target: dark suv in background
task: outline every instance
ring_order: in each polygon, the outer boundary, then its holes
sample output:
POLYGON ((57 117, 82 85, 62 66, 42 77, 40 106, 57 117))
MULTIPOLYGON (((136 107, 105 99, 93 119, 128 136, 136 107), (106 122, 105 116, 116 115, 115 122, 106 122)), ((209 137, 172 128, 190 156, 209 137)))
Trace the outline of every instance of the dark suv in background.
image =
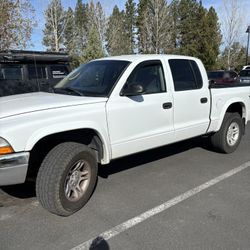
POLYGON ((69 65, 70 59, 68 55, 63 53, 26 51, 8 50, 10 51, 0 51, 0 97, 3 96, 32 92, 43 91, 49 92, 56 84, 70 72, 70 67, 69 65))
POLYGON ((213 81, 216 84, 230 84, 239 83, 239 78, 238 74, 234 71, 229 70, 225 71, 223 70, 219 70, 217 71, 211 71, 207 72, 208 76, 208 79, 213 81))

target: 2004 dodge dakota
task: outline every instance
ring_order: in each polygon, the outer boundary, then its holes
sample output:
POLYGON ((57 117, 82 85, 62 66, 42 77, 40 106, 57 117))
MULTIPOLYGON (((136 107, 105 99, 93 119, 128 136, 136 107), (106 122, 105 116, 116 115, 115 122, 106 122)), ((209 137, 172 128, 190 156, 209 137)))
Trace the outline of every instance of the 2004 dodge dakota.
POLYGON ((58 215, 67 216, 82 208, 93 192, 97 180, 98 164, 107 164, 114 159, 190 138, 203 135, 209 136, 215 149, 221 152, 230 153, 236 149, 244 132, 245 125, 250 118, 249 86, 234 85, 234 87, 210 86, 204 66, 200 60, 192 57, 169 55, 135 55, 105 58, 93 61, 81 66, 66 77, 54 89, 54 93, 33 93, 0 98, 0 185, 6 185, 22 183, 30 176, 35 176, 37 197, 43 207, 58 215))

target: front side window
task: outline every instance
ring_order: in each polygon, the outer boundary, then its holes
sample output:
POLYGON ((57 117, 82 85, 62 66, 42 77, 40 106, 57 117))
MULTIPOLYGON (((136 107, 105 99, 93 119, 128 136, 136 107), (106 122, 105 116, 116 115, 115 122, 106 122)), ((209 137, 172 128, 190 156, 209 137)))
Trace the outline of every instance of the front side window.
POLYGON ((168 61, 170 62, 169 63, 172 74, 174 85, 175 91, 181 91, 198 89, 202 87, 202 79, 201 74, 197 65, 195 61, 184 59, 172 59, 168 61))
POLYGON ((144 94, 151 94, 165 92, 166 90, 163 70, 162 65, 160 61, 149 61, 140 64, 136 67, 127 80, 126 85, 125 83, 125 88, 130 86, 131 85, 136 85, 138 84, 142 86, 144 90, 144 94))
POLYGON ((100 96, 104 97, 108 96, 115 85, 117 81, 130 62, 126 61, 114 60, 101 60, 99 61, 93 61, 83 65, 78 68, 72 72, 62 80, 55 86, 55 90, 60 89, 65 89, 63 90, 72 89, 77 91, 83 95, 92 96, 100 96))

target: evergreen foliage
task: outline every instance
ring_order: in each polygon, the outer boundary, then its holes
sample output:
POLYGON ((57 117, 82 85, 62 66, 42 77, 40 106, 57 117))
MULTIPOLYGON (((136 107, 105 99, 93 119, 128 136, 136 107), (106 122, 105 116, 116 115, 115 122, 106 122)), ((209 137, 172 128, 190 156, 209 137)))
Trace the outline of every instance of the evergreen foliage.
POLYGON ((49 51, 55 51, 57 52, 62 48, 64 36, 64 30, 66 26, 67 20, 64 9, 63 8, 61 2, 61 0, 51 0, 46 11, 45 12, 45 28, 43 31, 44 35, 43 40, 43 44, 47 47, 49 51))
POLYGON ((132 0, 127 0, 127 2, 125 4, 125 22, 126 36, 128 45, 126 46, 128 49, 127 54, 133 54, 135 51, 136 46, 135 37, 136 31, 135 33, 136 25, 136 5, 134 1, 132 0))
POLYGON ((125 15, 124 11, 120 11, 118 7, 116 6, 115 6, 111 15, 108 22, 108 26, 106 34, 107 43, 106 46, 108 53, 113 56, 118 55, 127 54, 130 48, 129 45, 129 40, 126 31, 125 19, 125 15))

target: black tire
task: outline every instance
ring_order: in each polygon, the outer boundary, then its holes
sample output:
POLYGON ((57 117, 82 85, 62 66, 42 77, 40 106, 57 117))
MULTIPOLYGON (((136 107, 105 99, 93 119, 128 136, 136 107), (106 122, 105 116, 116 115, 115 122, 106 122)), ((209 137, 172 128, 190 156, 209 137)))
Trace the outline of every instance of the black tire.
POLYGON ((242 137, 244 126, 243 121, 241 117, 238 113, 226 113, 223 122, 219 131, 214 134, 210 137, 210 141, 213 148, 217 151, 223 153, 231 153, 235 151, 240 143, 242 137), (239 133, 237 139, 235 139, 234 143, 229 144, 227 137, 229 130, 230 126, 234 127, 234 124, 236 128, 238 125, 239 133))
POLYGON ((79 210, 86 204, 93 192, 97 181, 97 161, 92 150, 88 147, 78 143, 70 142, 66 142, 58 145, 51 150, 44 159, 38 172, 36 183, 36 190, 37 198, 43 207, 52 213, 62 216, 68 216, 79 210), (77 191, 78 193, 79 197, 77 197, 77 191))

